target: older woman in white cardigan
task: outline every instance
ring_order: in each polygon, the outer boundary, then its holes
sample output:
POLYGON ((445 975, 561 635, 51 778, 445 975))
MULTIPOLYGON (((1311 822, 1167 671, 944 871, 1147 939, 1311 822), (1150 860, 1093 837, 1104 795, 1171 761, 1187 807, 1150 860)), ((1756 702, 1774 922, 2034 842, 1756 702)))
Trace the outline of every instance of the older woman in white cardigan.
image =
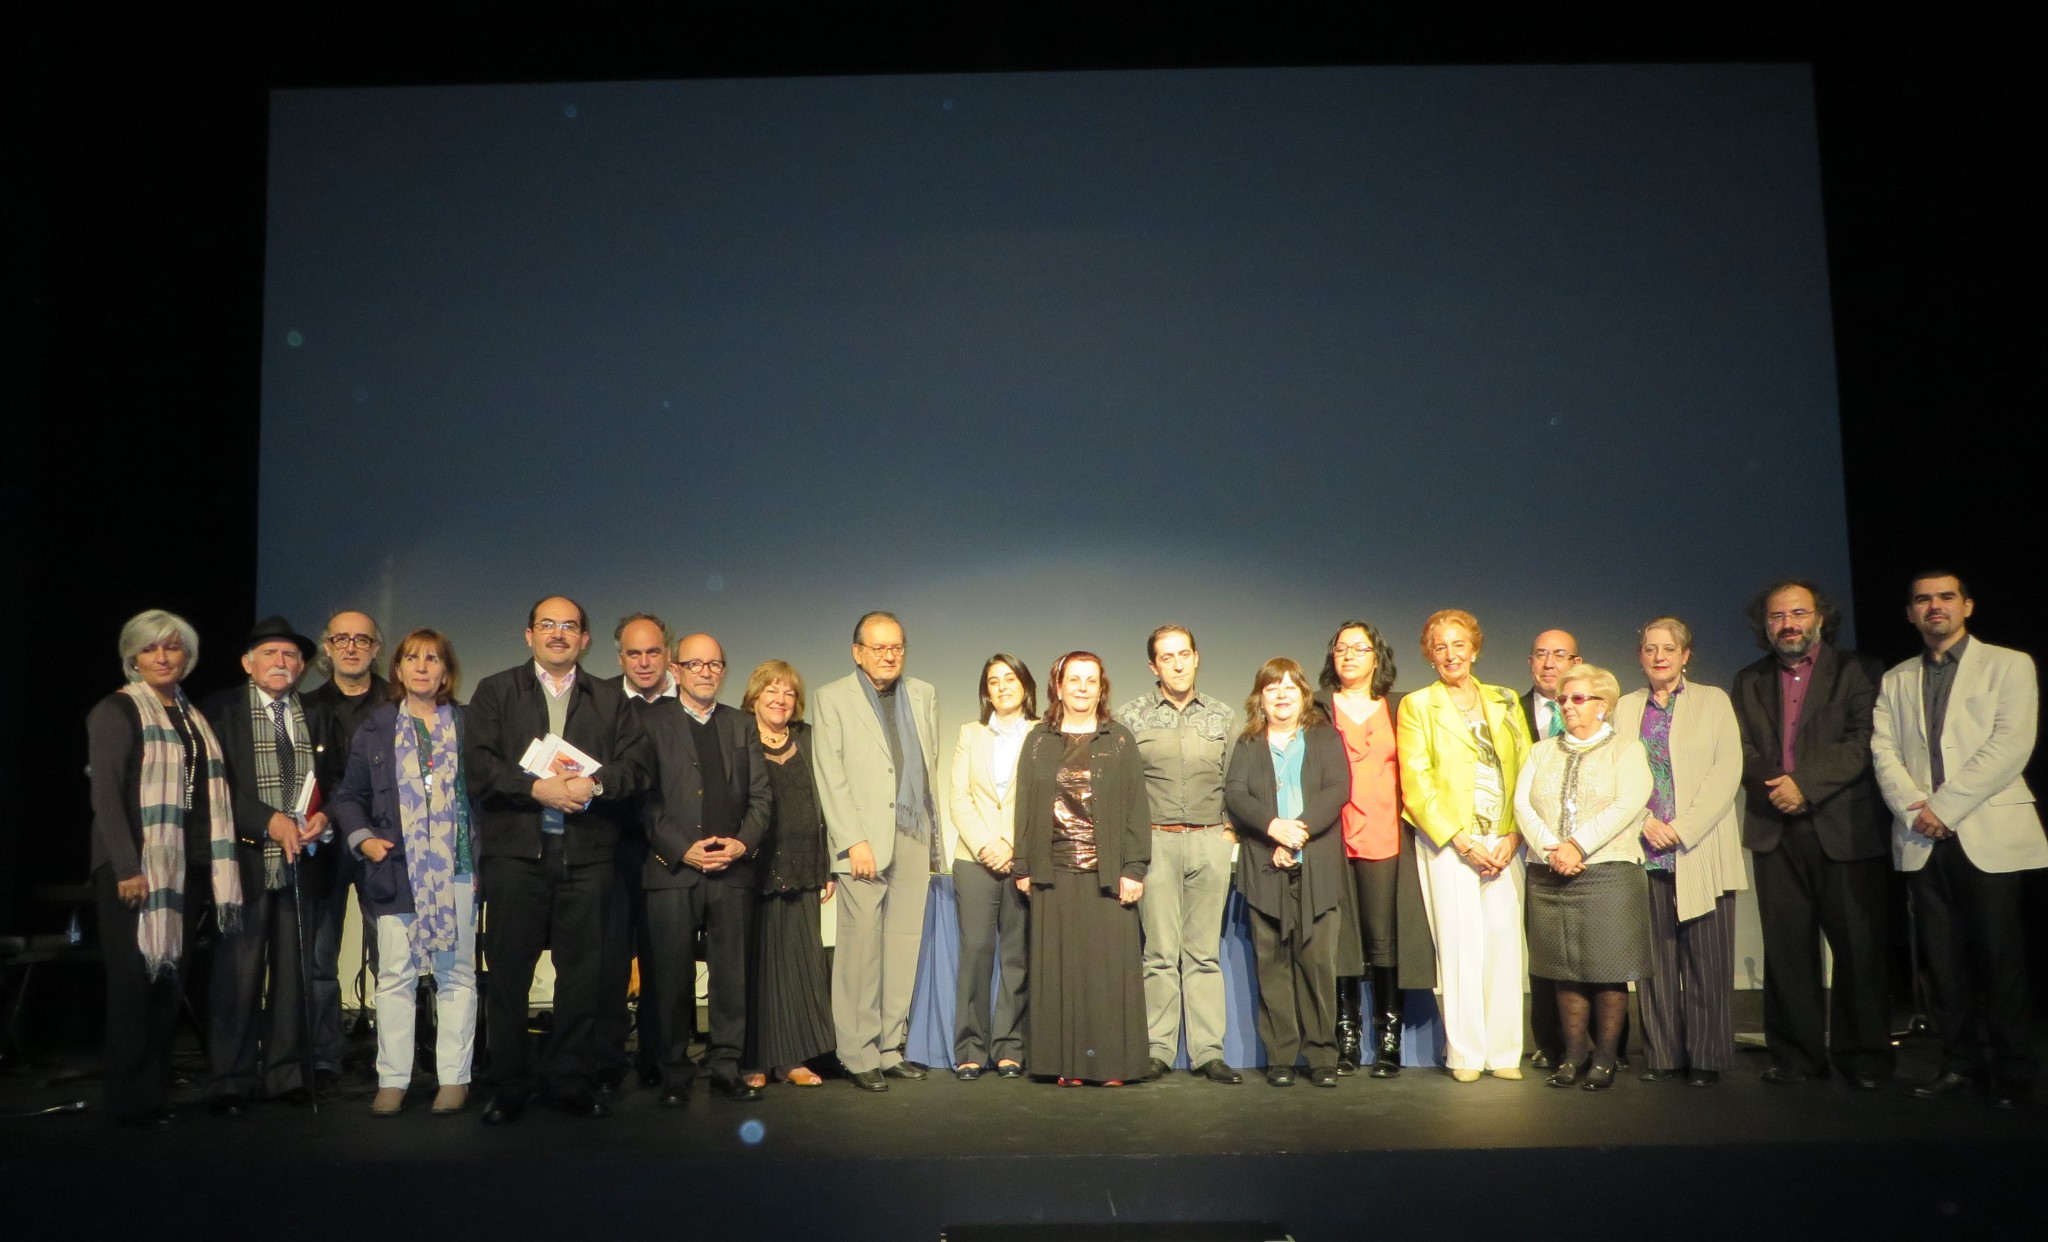
POLYGON ((1638 738, 1621 735, 1610 721, 1621 694, 1617 678, 1605 669, 1583 663, 1566 672, 1558 687, 1566 731, 1536 744, 1516 783, 1516 817, 1527 846, 1526 901, 1530 973, 1556 982, 1565 1053, 1548 1080, 1550 1086, 1604 1090, 1613 1083, 1630 981, 1647 978, 1651 968, 1647 887, 1639 834, 1654 783, 1646 753, 1638 738))
POLYGON ((1692 654, 1692 634, 1683 621, 1666 615, 1641 627, 1639 655, 1649 686, 1626 695, 1616 707, 1615 728, 1622 736, 1642 738, 1655 782, 1642 832, 1649 887, 1652 973, 1637 986, 1649 1064, 1641 1078, 1652 1082, 1684 1077, 1692 1087, 1712 1086, 1735 1062, 1732 1015, 1736 891, 1747 887, 1738 813, 1743 762, 1739 726, 1727 692, 1690 681, 1684 676, 1692 654))

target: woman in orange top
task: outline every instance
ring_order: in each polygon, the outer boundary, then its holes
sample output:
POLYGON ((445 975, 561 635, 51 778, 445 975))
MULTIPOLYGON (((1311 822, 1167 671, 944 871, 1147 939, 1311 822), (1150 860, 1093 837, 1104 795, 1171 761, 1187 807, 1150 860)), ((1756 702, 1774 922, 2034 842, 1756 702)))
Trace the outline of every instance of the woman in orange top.
MULTIPOLYGON (((1393 656, 1375 627, 1362 620, 1343 621, 1328 646, 1317 699, 1342 738, 1349 767, 1350 791, 1339 820, 1354 882, 1353 905, 1360 950, 1359 965, 1370 972, 1372 1009, 1371 1076, 1388 1079, 1401 1071, 1402 987, 1433 987, 1434 959, 1410 830, 1401 822, 1396 744, 1396 714, 1401 696, 1391 692, 1396 673, 1393 656)), ((1357 1031, 1361 1014, 1356 980, 1340 980, 1340 1030, 1357 1031)))

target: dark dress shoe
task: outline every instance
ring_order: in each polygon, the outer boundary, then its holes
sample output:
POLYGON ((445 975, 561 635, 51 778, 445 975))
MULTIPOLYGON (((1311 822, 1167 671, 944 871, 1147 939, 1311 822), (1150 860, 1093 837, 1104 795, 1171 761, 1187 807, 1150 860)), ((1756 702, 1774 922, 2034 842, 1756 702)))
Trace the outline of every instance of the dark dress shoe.
POLYGON ((592 1090, 593 1094, 600 1097, 607 1097, 615 1094, 623 1083, 624 1071, 615 1067, 609 1067, 598 1072, 594 1079, 592 1090))
POLYGON ((653 1089, 661 1086, 663 1081, 659 1067, 641 1068, 636 1071, 639 1084, 643 1089, 653 1089))
POLYGON ((1242 1075, 1219 1057, 1204 1063, 1193 1072, 1212 1082, 1230 1085, 1243 1083, 1242 1075))
POLYGON ((1547 1085, 1557 1088, 1569 1088, 1579 1085, 1585 1068, 1582 1063, 1567 1062, 1556 1067, 1546 1079, 1547 1085))
POLYGON ((2032 1093, 2031 1084, 2017 1083, 1994 1083, 1989 1100, 1992 1107, 2002 1110, 2016 1110, 2031 1102, 2032 1093))
POLYGON ((1309 1072, 1309 1080, 1312 1086, 1326 1088, 1334 1088, 1338 1086, 1341 1072, 1337 1066, 1311 1068, 1309 1072))
POLYGON ((659 1097, 659 1106, 666 1108, 686 1108, 690 1101, 690 1087, 685 1084, 664 1086, 659 1097))
POLYGON ((1264 1076, 1271 1087, 1292 1087, 1296 1082, 1296 1078, 1292 1068, 1284 1066, 1267 1066, 1264 1071, 1264 1076))
POLYGON ((711 1082, 713 1092, 735 1102, 745 1103, 759 1101, 763 1095, 762 1089, 750 1085, 742 1079, 730 1079, 714 1077, 711 1082))
POLYGON ((984 1067, 977 1065, 964 1065, 955 1067, 954 1072, 956 1079, 960 1081, 974 1081, 980 1078, 984 1072, 984 1067))
POLYGON ((1850 1072, 1845 1077, 1850 1087, 1855 1090, 1862 1091, 1875 1091, 1881 1089, 1882 1081, 1878 1075, 1865 1072, 1850 1072))
POLYGON ((1720 1071, 1701 1069, 1692 1069, 1688 1075, 1687 1082, 1690 1087, 1702 1088, 1717 1085, 1721 1079, 1720 1071))
POLYGON ((1805 1072, 1774 1066, 1765 1070, 1761 1076, 1762 1082, 1772 1085, 1796 1085, 1811 1081, 1812 1075, 1805 1072))
POLYGON ((1913 1087, 1910 1094, 1917 1098, 1930 1099, 1953 1095, 1967 1094, 1975 1085, 1975 1079, 1968 1075, 1953 1071, 1945 1071, 1930 1079, 1913 1087))
POLYGON ((1596 1062, 1585 1071, 1579 1085, 1582 1090, 1591 1091, 1600 1091, 1609 1089, 1613 1086, 1618 1064, 1602 1065, 1596 1062))
POLYGON ((510 1124, 519 1120, 526 1112, 526 1101, 518 1096, 501 1094, 493 1097, 481 1115, 481 1120, 484 1125, 495 1126, 510 1124))
POLYGON ((227 1117, 240 1117, 248 1111, 248 1098, 235 1092, 212 1097, 208 1101, 207 1106, 210 1113, 216 1116, 227 1117))
POLYGON ((312 1094, 305 1086, 299 1086, 291 1089, 274 1098, 283 1103, 294 1106, 307 1104, 312 1098, 312 1094))
POLYGON ((146 1133, 160 1133, 171 1128, 174 1122, 174 1115, 167 1109, 158 1109, 140 1113, 127 1115, 117 1118, 117 1124, 126 1129, 146 1133))
POLYGON ((848 1077, 854 1086, 865 1091, 874 1092, 884 1092, 890 1088, 882 1070, 868 1070, 851 1073, 848 1077))
POLYGON ((1542 1069, 1556 1068, 1556 1061, 1548 1052, 1538 1049, 1529 1054, 1528 1061, 1533 1068, 1542 1069))
POLYGON ((927 1079, 929 1072, 927 1067, 913 1061, 903 1060, 883 1068, 880 1072, 887 1077, 915 1081, 927 1079))
POLYGON ((1161 1079, 1172 1072, 1172 1067, 1168 1062, 1157 1057, 1151 1057, 1150 1062, 1150 1068, 1146 1077, 1147 1082, 1161 1079))
POLYGON ((1646 1070, 1639 1075, 1639 1081, 1654 1083, 1678 1079, 1684 1075, 1684 1071, 1679 1069, 1663 1069, 1651 1068, 1646 1070))
POLYGON ((1013 1079, 1023 1077, 1025 1073, 1024 1068, 1021 1063, 1012 1062, 998 1063, 994 1070, 997 1077, 1013 1079))
POLYGON ((554 1109, 567 1115, 593 1119, 605 1118, 611 1114, 609 1106, 598 1100, 587 1089, 553 1097, 551 1102, 554 1109))

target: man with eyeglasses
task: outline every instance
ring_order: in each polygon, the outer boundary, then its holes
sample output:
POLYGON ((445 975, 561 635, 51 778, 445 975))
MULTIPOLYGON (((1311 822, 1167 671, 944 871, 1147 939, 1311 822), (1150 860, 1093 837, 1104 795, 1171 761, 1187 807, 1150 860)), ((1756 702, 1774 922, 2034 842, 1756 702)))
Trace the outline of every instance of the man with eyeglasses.
POLYGON ((1876 660, 1831 646, 1838 615, 1816 583, 1789 577, 1770 584, 1751 601, 1746 614, 1765 657, 1736 673, 1732 695, 1742 738, 1747 809, 1742 838, 1753 856, 1759 915, 1765 951, 1764 1024, 1772 1064, 1762 1077, 1768 1084, 1789 1085, 1827 1076, 1831 1063, 1855 1089, 1877 1090, 1892 1065, 1884 956, 1889 849, 1883 806, 1872 769, 1873 714, 1881 672, 1876 660), (1822 969, 1822 938, 1833 955, 1832 990, 1822 969))
POLYGON ((904 1057, 929 879, 943 864, 935 798, 938 733, 935 690, 929 683, 904 676, 908 648, 902 625, 892 613, 870 612, 857 621, 851 650, 857 672, 819 688, 813 702, 813 768, 839 883, 832 978, 832 1001, 838 1056, 857 1088, 876 1092, 888 1090, 888 1079, 926 1079, 927 1068, 904 1057))
POLYGON ((606 998, 603 952, 605 917, 614 887, 613 852, 651 769, 649 745, 638 714, 615 683, 582 673, 577 667, 590 642, 587 613, 572 599, 552 595, 531 607, 524 639, 534 659, 479 681, 465 717, 464 772, 477 810, 488 970, 487 1035, 496 1092, 481 1117, 487 1126, 516 1122, 540 1089, 562 1112, 601 1118, 610 1110, 592 1094, 598 1065, 597 1028, 606 998), (546 1064, 535 1065, 527 1027, 527 1005, 535 964, 543 948, 551 951, 556 974, 553 1026, 546 1064), (534 777, 520 763, 530 743, 557 734, 598 765, 594 775, 561 765, 548 777, 534 777))
POLYGON ((714 1092, 738 1102, 760 1099, 760 1090, 743 1080, 741 1060, 745 1044, 748 940, 757 880, 753 860, 769 828, 773 794, 753 717, 716 701, 727 669, 721 645, 709 634, 692 634, 676 644, 677 698, 653 706, 643 717, 653 752, 654 780, 642 807, 648 850, 642 873, 651 959, 653 1006, 664 1041, 659 1051, 662 1107, 685 1107, 699 1067, 687 1053, 695 1006, 696 936, 702 930, 709 976, 708 1029, 702 1067, 714 1092))
POLYGON ((2025 872, 2048 867, 2048 841, 2024 772, 2035 746, 2039 700, 2034 661, 2021 652, 1971 637, 1966 627, 1975 605, 1962 578, 1943 569, 1918 574, 1909 584, 1907 619, 1923 639, 1924 651, 1887 671, 1876 706, 1873 749, 1877 779, 1891 813, 1893 858, 1897 869, 1906 873, 1941 1041, 1940 1069, 1911 1093, 1918 1098, 1964 1097, 1982 1090, 1998 1108, 2017 1108, 2033 1095, 2034 1070, 2023 898, 2025 872))
MULTIPOLYGON (((645 962, 652 959, 645 937, 645 906, 640 877, 648 855, 641 816, 628 816, 613 858, 617 885, 606 921, 604 955, 605 993, 598 1034, 600 1064, 596 1089, 603 1096, 619 1088, 630 1065, 642 1086, 652 1088, 661 1083, 658 1059, 661 1037, 651 993, 642 979, 642 1001, 637 1014, 638 1047, 629 1060, 625 1045, 637 1022, 626 1005, 635 953, 645 962)), ((677 684, 671 669, 672 635, 664 620, 644 611, 624 617, 615 627, 614 636, 621 673, 614 680, 632 707, 641 712, 677 697, 677 684)))
POLYGON ((1243 1076, 1224 1059, 1226 1008, 1220 961, 1222 922, 1231 884, 1233 835, 1224 806, 1224 774, 1237 716, 1228 705, 1195 690, 1199 656, 1190 628, 1170 623, 1157 628, 1147 638, 1147 665, 1156 678, 1154 689, 1118 707, 1114 717, 1135 735, 1144 765, 1152 833, 1151 866, 1139 907, 1144 934, 1143 977, 1153 1078, 1169 1073, 1184 1037, 1192 1073, 1221 1084, 1241 1084, 1243 1076))
MULTIPOLYGON (((341 610, 328 618, 313 664, 328 676, 321 685, 299 696, 307 717, 321 719, 320 734, 333 740, 316 753, 316 771, 323 798, 340 788, 354 732, 374 707, 388 700, 388 682, 374 670, 381 647, 381 632, 374 618, 360 610, 341 610)), ((315 1074, 323 1088, 340 1072, 346 1045, 341 1020, 340 944, 351 886, 355 886, 362 909, 362 927, 375 927, 359 882, 363 863, 350 849, 335 849, 328 883, 321 892, 304 892, 314 936, 311 959, 315 1074)), ((366 934, 361 938, 374 976, 375 935, 366 934)))

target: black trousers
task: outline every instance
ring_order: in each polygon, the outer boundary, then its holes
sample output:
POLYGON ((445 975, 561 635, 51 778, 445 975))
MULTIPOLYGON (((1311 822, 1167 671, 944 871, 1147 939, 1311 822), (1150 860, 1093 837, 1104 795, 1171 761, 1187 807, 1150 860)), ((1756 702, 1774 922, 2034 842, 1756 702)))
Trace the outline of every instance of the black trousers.
POLYGON ((363 953, 367 955, 370 994, 374 992, 376 941, 374 916, 361 883, 363 863, 338 839, 322 845, 321 850, 335 849, 330 886, 321 894, 319 916, 313 940, 312 974, 315 1006, 314 1059, 317 1068, 340 1071, 345 1054, 346 1040, 341 1019, 343 994, 348 980, 357 976, 365 961, 361 958, 350 964, 340 963, 340 948, 352 889, 359 912, 363 953))
POLYGON ((1028 924, 1029 904, 1009 877, 995 875, 979 863, 955 859, 953 872, 961 936, 953 1046, 954 1063, 989 1066, 1006 1059, 1022 1063, 1025 1053, 1026 975, 1029 957, 1028 924), (1000 950, 1000 980, 991 986, 1000 950))
POLYGON ((2034 1061, 2029 1033, 2030 1002, 2022 916, 2023 872, 1989 873, 1976 868, 1955 836, 1936 842, 1924 867, 1910 874, 1909 882, 1936 1021, 1941 1032, 1942 1070, 1980 1076, 1988 1070, 1999 1083, 2023 1089, 2034 1080, 2034 1061))
POLYGON ((105 965, 107 1000, 104 1064, 106 1108, 117 1119, 144 1115, 166 1108, 172 1073, 171 1056, 186 975, 201 924, 212 907, 210 873, 205 869, 188 870, 185 882, 184 952, 171 975, 154 980, 148 975, 137 939, 140 912, 120 900, 110 866, 95 870, 92 880, 105 965))
POLYGON ((1846 1073, 1885 1074, 1892 1065, 1884 952, 1889 859, 1882 857, 1845 862, 1828 859, 1809 819, 1789 821, 1775 850, 1754 854, 1758 907, 1765 952, 1765 1034, 1774 1066, 1797 1073, 1823 1074, 1831 1063, 1846 1073), (1821 937, 1834 957, 1832 989, 1825 984, 1821 937))
POLYGON ((597 1035, 599 1064, 622 1072, 629 1064, 638 1072, 652 1072, 658 1065, 661 1044, 659 1024, 645 973, 652 957, 646 929, 645 898, 642 883, 643 852, 621 845, 615 860, 616 883, 605 926, 603 978, 604 991, 597 1035), (629 1056, 624 1046, 636 1019, 627 1002, 634 957, 638 956, 643 968, 641 1003, 637 1011, 638 1039, 636 1051, 629 1056))
POLYGON ((543 1087, 558 1097, 589 1091, 596 1069, 596 1027, 604 991, 601 967, 604 921, 614 878, 610 861, 568 865, 560 837, 546 836, 541 860, 489 856, 483 861, 488 975, 486 1015, 493 1078, 500 1093, 526 1096, 543 1087), (527 1027, 528 1002, 535 965, 543 949, 551 951, 556 976, 552 1033, 545 1064, 537 1064, 527 1027))
MULTIPOLYGON (((1292 1068, 1300 1058, 1312 1069, 1337 1066, 1335 1031, 1336 986, 1335 965, 1339 912, 1335 909, 1298 926, 1293 936, 1282 937, 1280 921, 1253 909, 1248 911, 1259 989, 1258 1030, 1266 1052, 1266 1065, 1292 1068)), ((1302 883, 1297 868, 1293 883, 1302 883)))
POLYGON ((285 887, 266 892, 261 861, 242 865, 243 901, 240 930, 220 937, 211 970, 209 1036, 211 1072, 208 1096, 279 1096, 305 1086, 306 1028, 306 992, 302 984, 300 918, 287 870, 285 887))
POLYGON ((693 1028, 696 970, 695 933, 702 928, 709 971, 708 1024, 703 1068, 715 1081, 730 1082, 739 1078, 746 1033, 747 976, 756 893, 751 889, 707 880, 690 887, 646 889, 647 924, 652 956, 654 1005, 664 1037, 659 1068, 666 1087, 688 1089, 698 1070, 688 1051, 689 1033, 693 1028))

